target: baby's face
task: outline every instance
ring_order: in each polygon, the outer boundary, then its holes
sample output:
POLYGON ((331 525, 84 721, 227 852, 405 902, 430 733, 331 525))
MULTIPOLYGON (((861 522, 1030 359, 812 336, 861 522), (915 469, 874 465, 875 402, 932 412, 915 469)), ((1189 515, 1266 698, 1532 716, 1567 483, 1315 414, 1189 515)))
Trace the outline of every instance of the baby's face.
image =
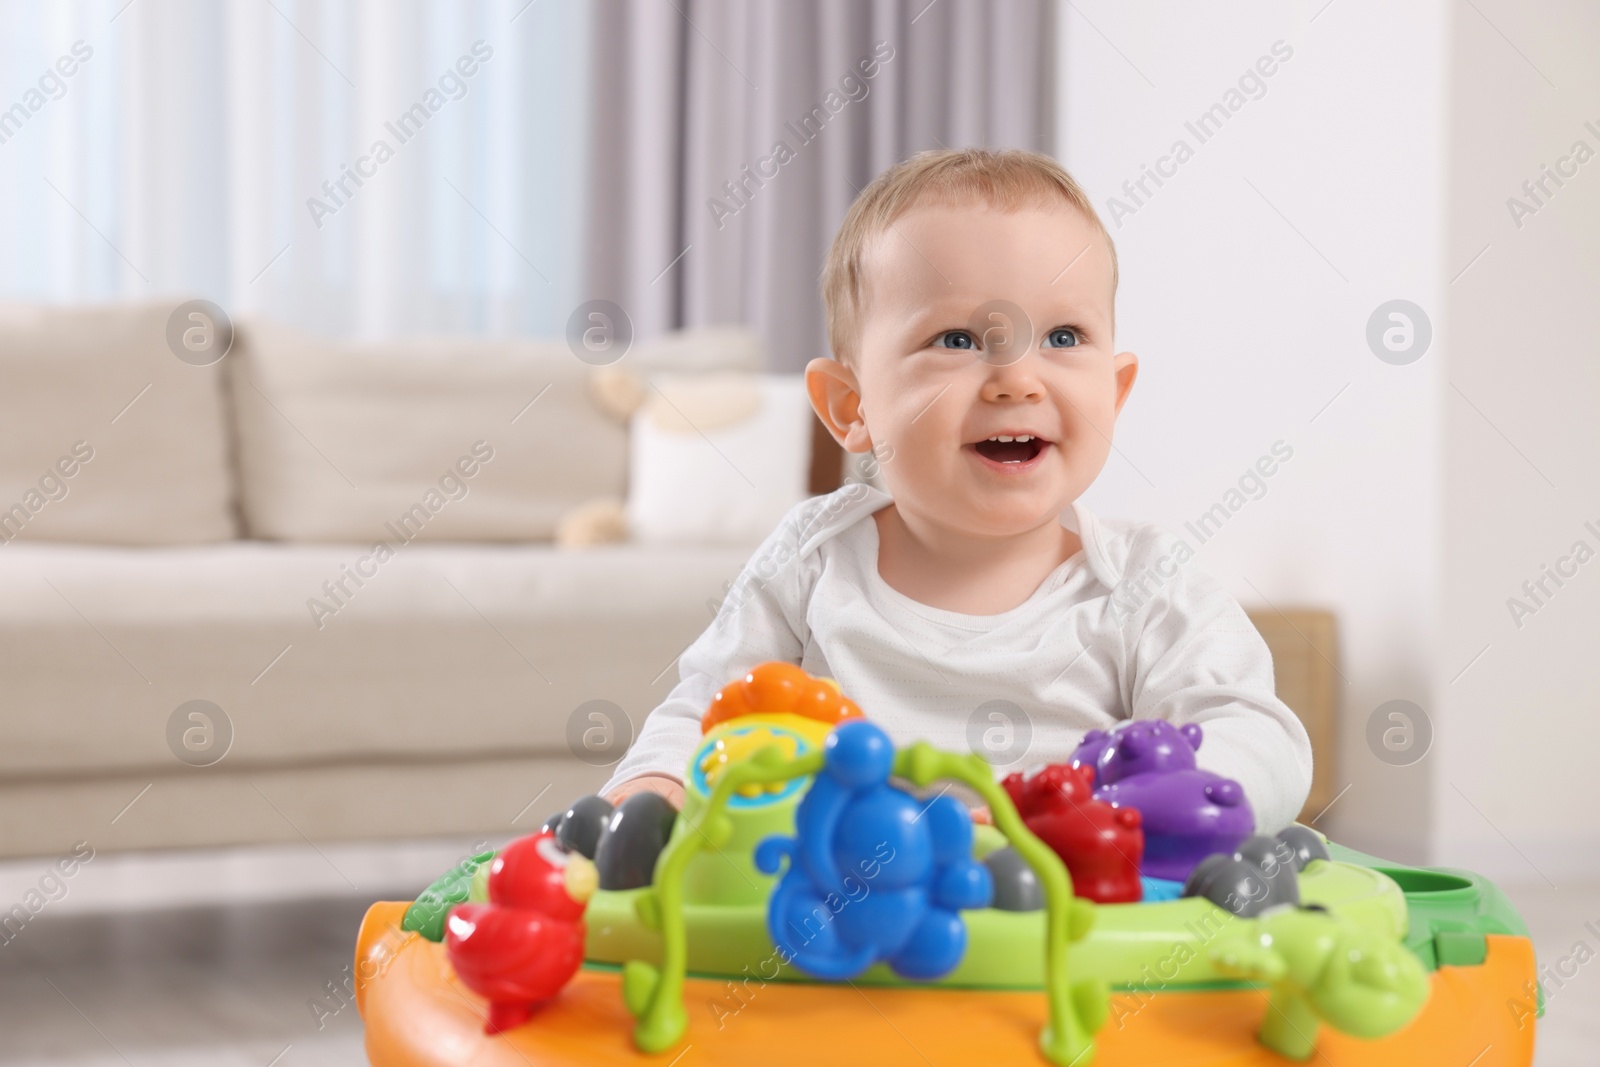
POLYGON ((1109 455, 1114 420, 1133 382, 1137 363, 1132 353, 1116 354, 1112 346, 1112 265, 1107 242, 1094 225, 1067 204, 1004 212, 977 204, 916 206, 867 250, 864 318, 852 369, 857 382, 865 440, 883 457, 883 476, 901 511, 969 535, 1007 536, 1051 522, 1094 481, 1109 455))

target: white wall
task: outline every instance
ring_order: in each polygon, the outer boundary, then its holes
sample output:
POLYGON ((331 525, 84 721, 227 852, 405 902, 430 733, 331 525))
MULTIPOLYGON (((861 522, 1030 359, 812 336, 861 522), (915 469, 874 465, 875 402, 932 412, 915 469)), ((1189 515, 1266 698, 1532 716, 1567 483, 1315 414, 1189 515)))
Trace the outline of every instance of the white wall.
POLYGON ((1439 679, 1445 722, 1435 770, 1438 854, 1510 878, 1559 883, 1578 873, 1600 871, 1600 669, 1600 557, 1582 566, 1560 588, 1547 578, 1541 607, 1520 589, 1582 540, 1600 552, 1600 503, 1600 300, 1600 67, 1600 9, 1591 4, 1517 6, 1479 1, 1484 14, 1459 8, 1452 35, 1449 255, 1452 275, 1483 254, 1448 290, 1452 341, 1445 394, 1444 612, 1439 679), (1548 180, 1539 207, 1520 187, 1559 162, 1581 139, 1594 156, 1560 187, 1548 180), (1516 625, 1506 602, 1515 595, 1537 610, 1516 625), (1538 210, 1516 221, 1506 202, 1513 196, 1538 210), (1487 645, 1487 651, 1455 685, 1448 680, 1487 645))
POLYGON ((1343 721, 1338 785, 1350 787, 1318 825, 1346 843, 1405 860, 1428 857, 1437 752, 1403 769, 1382 763, 1367 746, 1364 724, 1377 705, 1396 697, 1417 702, 1438 726, 1439 600, 1444 353, 1447 9, 1441 1, 1391 5, 1372 0, 1286 5, 1119 4, 1078 0, 1062 7, 1058 149, 1111 225, 1122 261, 1118 344, 1141 355, 1142 375, 1119 427, 1116 456, 1090 498, 1101 512, 1154 520, 1178 529, 1215 503, 1276 440, 1292 446, 1294 457, 1200 550, 1199 563, 1223 579, 1246 604, 1332 605, 1342 624, 1343 721), (1429 353, 1408 367, 1381 363, 1367 347, 1366 322, 1379 303, 1406 298, 1427 309, 1437 330, 1429 353), (1279 40, 1291 48, 1257 99, 1249 99, 1203 144, 1186 126, 1225 94, 1279 40), (1139 207, 1120 190, 1182 138, 1195 154, 1139 207), (1113 223, 1113 195, 1137 209, 1113 223))

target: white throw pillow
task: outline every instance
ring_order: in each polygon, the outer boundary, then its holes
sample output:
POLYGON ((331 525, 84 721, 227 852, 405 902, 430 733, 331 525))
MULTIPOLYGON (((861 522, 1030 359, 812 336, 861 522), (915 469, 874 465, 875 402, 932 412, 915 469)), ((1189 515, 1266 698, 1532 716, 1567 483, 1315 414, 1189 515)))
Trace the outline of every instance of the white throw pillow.
POLYGON ((647 398, 632 420, 628 518, 632 538, 644 543, 757 544, 771 532, 789 509, 807 496, 813 415, 801 376, 714 374, 706 375, 661 375, 652 380, 647 398))
POLYGON ((196 366, 179 359, 167 345, 168 322, 180 300, 156 304, 58 307, 0 305, 0 543, 18 539, 133 545, 179 545, 223 541, 236 537, 230 450, 220 364, 196 366))

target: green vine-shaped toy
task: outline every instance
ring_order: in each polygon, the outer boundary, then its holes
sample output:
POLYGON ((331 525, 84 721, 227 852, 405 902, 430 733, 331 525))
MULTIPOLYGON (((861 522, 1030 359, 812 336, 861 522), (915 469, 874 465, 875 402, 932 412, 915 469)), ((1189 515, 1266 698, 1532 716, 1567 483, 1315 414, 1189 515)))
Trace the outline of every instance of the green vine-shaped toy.
POLYGON ((958 755, 940 751, 921 741, 896 754, 895 773, 922 788, 939 778, 955 779, 972 788, 988 804, 994 825, 1035 872, 1044 892, 1047 918, 1045 976, 1049 1020, 1039 1040, 1045 1057, 1057 1065, 1088 1064, 1093 1058, 1093 1035, 1106 1019, 1108 990, 1102 981, 1071 983, 1068 966, 1068 942, 1082 939, 1089 932, 1094 915, 1092 902, 1073 896, 1070 874, 1058 856, 1026 827, 1007 794, 994 780, 990 766, 975 754, 958 755))
MULTIPOLYGON (((1092 1061, 1094 1035, 1106 1017, 1107 991, 1103 982, 1069 982, 1068 943, 1085 937, 1093 921, 1093 903, 1073 896, 1070 875, 1057 855, 1027 829, 1004 790, 995 782, 990 768, 979 756, 948 754, 919 741, 895 754, 894 773, 922 788, 941 778, 968 784, 989 806, 993 823, 1034 871, 1044 892, 1047 920, 1045 975, 1048 1021, 1039 1039, 1044 1056, 1061 1067, 1092 1061)), ((687 962, 687 937, 683 912, 683 879, 691 859, 707 845, 718 849, 734 832, 726 810, 730 797, 743 786, 779 783, 818 773, 824 767, 824 752, 814 751, 787 760, 776 746, 765 746, 718 774, 708 801, 685 833, 675 835, 659 859, 653 886, 637 899, 639 919, 662 936, 662 955, 660 969, 643 960, 631 960, 624 966, 622 986, 625 1004, 636 1019, 634 1042, 645 1052, 663 1052, 680 1042, 689 1024, 682 996, 687 962)))

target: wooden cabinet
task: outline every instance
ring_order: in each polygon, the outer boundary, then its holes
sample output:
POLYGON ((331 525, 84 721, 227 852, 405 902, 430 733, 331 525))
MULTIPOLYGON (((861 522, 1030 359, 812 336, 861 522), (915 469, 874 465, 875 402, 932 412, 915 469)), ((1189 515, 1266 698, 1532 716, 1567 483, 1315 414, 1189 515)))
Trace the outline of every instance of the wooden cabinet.
POLYGON ((1270 649, 1274 661, 1276 693, 1302 721, 1310 737, 1314 762, 1313 786, 1299 819, 1304 823, 1319 815, 1336 797, 1340 788, 1337 775, 1337 725, 1341 677, 1338 668, 1337 626, 1333 614, 1327 610, 1252 608, 1247 612, 1270 649))

